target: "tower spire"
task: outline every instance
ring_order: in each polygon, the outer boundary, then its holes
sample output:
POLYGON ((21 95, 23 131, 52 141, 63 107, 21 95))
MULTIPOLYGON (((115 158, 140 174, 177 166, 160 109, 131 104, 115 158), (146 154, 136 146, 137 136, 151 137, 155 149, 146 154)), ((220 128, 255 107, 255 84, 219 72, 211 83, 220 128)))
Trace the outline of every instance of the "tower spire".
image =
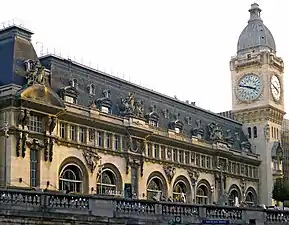
POLYGON ((250 17, 249 22, 255 20, 261 20, 260 14, 262 10, 260 9, 258 4, 257 3, 253 3, 252 5, 251 3, 251 8, 249 9, 250 15, 250 17))

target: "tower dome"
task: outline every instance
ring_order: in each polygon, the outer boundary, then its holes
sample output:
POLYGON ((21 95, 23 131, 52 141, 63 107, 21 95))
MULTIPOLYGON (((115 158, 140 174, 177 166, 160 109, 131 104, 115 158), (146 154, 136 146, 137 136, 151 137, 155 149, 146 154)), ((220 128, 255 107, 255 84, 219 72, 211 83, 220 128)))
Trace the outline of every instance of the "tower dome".
POLYGON ((264 25, 262 20, 260 16, 261 11, 262 11, 257 3, 253 3, 250 9, 249 10, 250 14, 250 18, 248 22, 248 24, 243 30, 239 37, 237 48, 237 53, 239 54, 237 55, 242 54, 254 49, 260 50, 264 48, 266 48, 273 52, 276 52, 276 47, 274 38, 272 34, 268 28, 264 25))

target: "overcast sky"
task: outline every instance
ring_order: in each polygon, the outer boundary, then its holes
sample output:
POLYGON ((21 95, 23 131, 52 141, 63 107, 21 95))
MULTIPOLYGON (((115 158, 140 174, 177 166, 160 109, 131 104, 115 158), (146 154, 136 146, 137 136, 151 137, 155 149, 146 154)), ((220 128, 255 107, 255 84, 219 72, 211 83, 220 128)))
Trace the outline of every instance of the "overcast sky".
MULTIPOLYGON (((230 59, 236 52, 238 38, 242 30, 246 25, 249 18, 249 10, 252 0, 209 0, 203 1, 179 0, 103 0, 59 1, 16 0, 1 2, 0 22, 18 18, 26 27, 34 32, 33 43, 37 43, 38 52, 50 50, 65 57, 69 57, 83 63, 126 79, 146 87, 171 96, 176 96, 181 100, 195 101, 198 106, 217 112, 231 110, 231 85, 229 65, 230 59)), ((289 38, 287 22, 289 20, 288 1, 282 0, 258 0, 257 2, 262 10, 261 16, 265 24, 272 32, 276 42, 278 56, 283 57, 285 64, 285 101, 289 101, 289 80, 286 73, 289 62, 288 42, 289 38)), ((288 103, 284 108, 289 109, 288 103)))

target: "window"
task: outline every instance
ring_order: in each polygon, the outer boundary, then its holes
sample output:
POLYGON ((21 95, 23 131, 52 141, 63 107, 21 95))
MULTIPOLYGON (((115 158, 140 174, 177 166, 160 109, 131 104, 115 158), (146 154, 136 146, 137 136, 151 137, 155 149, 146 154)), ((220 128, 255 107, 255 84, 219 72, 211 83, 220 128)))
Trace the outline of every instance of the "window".
POLYGON ((154 157, 158 159, 159 157, 159 145, 158 144, 154 144, 154 157))
POLYGON ((70 125, 70 139, 73 141, 77 140, 76 139, 76 126, 72 125, 70 125))
POLYGON ((152 145, 153 144, 149 143, 147 145, 147 153, 149 157, 152 157, 152 145))
POLYGON ((103 147, 103 134, 104 136, 103 132, 98 131, 97 133, 98 139, 98 147, 103 147))
POLYGON ((42 132, 42 117, 37 115, 31 114, 30 118, 29 123, 28 129, 32 131, 38 132, 42 132))
POLYGON ((147 199, 150 200, 160 200, 160 198, 162 195, 163 186, 161 180, 157 177, 155 177, 149 181, 147 188, 147 199))
POLYGON ((117 195, 118 193, 116 183, 116 177, 114 173, 114 172, 109 169, 104 169, 103 172, 102 171, 99 180, 98 178, 97 187, 97 194, 108 195, 117 195))
POLYGON ((248 127, 248 138, 252 138, 252 136, 251 127, 248 127))
POLYGON ((109 149, 111 149, 112 145, 111 144, 111 135, 112 134, 108 133, 106 135, 106 147, 109 149))
POLYGON ((232 206, 237 206, 235 205, 239 202, 240 198, 238 192, 236 190, 232 190, 229 196, 229 205, 232 206))
POLYGON ((191 162, 194 166, 195 164, 196 155, 195 157, 196 154, 195 153, 191 153, 191 162))
POLYGON ((188 164, 190 163, 190 156, 189 152, 186 151, 185 154, 185 163, 188 164))
POLYGON ((201 165, 202 167, 206 167, 206 156, 202 155, 201 156, 201 165))
POLYGON ((81 127, 79 127, 79 142, 83 143, 87 142, 85 140, 85 128, 81 127))
POLYGON ((39 168, 40 170, 38 155, 38 151, 33 149, 30 149, 30 183, 31 187, 35 187, 39 186, 39 168))
POLYGON ((153 120, 150 120, 149 122, 149 126, 150 125, 154 127, 158 127, 158 122, 153 120))
POLYGON ((161 146, 161 159, 166 159, 166 147, 165 146, 161 146))
POLYGON ((229 161, 228 164, 228 172, 231 173, 232 171, 232 162, 229 161))
POLYGON ((114 148, 115 150, 119 150, 119 145, 120 141, 119 143, 120 139, 118 135, 115 135, 114 140, 114 148))
POLYGON ((180 163, 184 163, 184 151, 183 150, 179 150, 179 161, 180 163))
POLYGON ((254 138, 257 138, 257 127, 255 125, 253 128, 253 132, 254 138))
POLYGON ((200 166, 200 154, 196 154, 196 165, 199 166, 200 166))
POLYGON ((65 102, 76 104, 76 98, 68 96, 65 96, 64 99, 65 102))
POLYGON ((60 123, 60 137, 62 138, 66 138, 66 127, 64 123, 60 123))
POLYGON ((176 158, 178 158, 177 153, 177 149, 173 149, 173 161, 176 162, 177 162, 178 159, 176 158))
POLYGON ((207 168, 211 168, 211 159, 208 155, 206 158, 206 166, 207 168))
POLYGON ((89 128, 89 141, 91 141, 95 140, 95 130, 91 128, 89 128))
POLYGON ((66 191, 67 193, 74 192, 78 192, 78 193, 82 192, 82 172, 79 167, 73 164, 69 164, 71 165, 66 166, 62 172, 61 172, 59 180, 59 190, 66 191))
POLYGON ((185 183, 181 180, 180 180, 174 185, 173 192, 173 197, 174 201, 179 202, 186 202, 186 187, 185 183))
POLYGON ((205 185, 201 184, 197 189, 196 194, 196 203, 199 204, 205 205, 208 204, 208 189, 205 185))

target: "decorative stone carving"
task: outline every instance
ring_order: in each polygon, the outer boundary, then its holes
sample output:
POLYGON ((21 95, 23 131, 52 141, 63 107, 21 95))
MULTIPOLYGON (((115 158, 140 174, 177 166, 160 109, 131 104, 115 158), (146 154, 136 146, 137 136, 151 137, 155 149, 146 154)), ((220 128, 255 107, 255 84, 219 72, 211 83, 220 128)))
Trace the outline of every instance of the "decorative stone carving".
POLYGON ((244 178, 241 178, 240 182, 240 186, 243 197, 245 197, 245 196, 246 192, 245 194, 246 186, 246 182, 244 178))
POLYGON ((137 157, 137 158, 129 156, 130 155, 126 155, 125 160, 126 158, 126 174, 130 173, 129 172, 129 168, 132 167, 140 167, 140 174, 142 178, 143 175, 143 170, 144 162, 143 157, 137 157))
POLYGON ((96 106, 99 110, 103 111, 103 107, 106 108, 108 112, 111 112, 112 105, 111 96, 111 91, 109 89, 105 89, 105 91, 104 89, 100 97, 101 98, 98 98, 95 102, 96 106))
POLYGON ((54 138, 50 138, 50 139, 49 143, 50 141, 49 149, 49 161, 52 162, 53 158, 53 149, 55 141, 55 139, 54 138))
POLYGON ((47 126, 47 130, 49 134, 53 134, 54 128, 55 130, 56 122, 56 117, 48 117, 47 126))
POLYGON ((19 132, 18 134, 17 132, 16 139, 16 156, 19 157, 20 155, 21 147, 22 133, 23 132, 19 132))
POLYGON ((129 96, 125 98, 122 98, 119 106, 119 110, 121 115, 126 116, 130 116, 143 117, 144 115, 143 101, 142 100, 138 101, 135 100, 135 97, 133 93, 129 93, 129 96))
POLYGON ((45 147, 45 145, 41 143, 40 143, 38 139, 34 139, 31 141, 27 142, 27 147, 29 147, 31 149, 40 151, 41 150, 45 147))
POLYGON ((29 121, 30 117, 30 113, 26 108, 25 110, 21 110, 19 115, 18 122, 21 126, 22 130, 23 129, 28 126, 29 121))
POLYGON ((93 173, 96 167, 98 162, 101 158, 97 153, 94 153, 89 151, 83 150, 83 157, 84 157, 88 167, 89 167, 89 168, 91 172, 92 173, 93 173))
POLYGON ((270 125, 268 124, 266 124, 264 128, 264 135, 268 143, 270 140, 270 125))
POLYGON ((175 168, 171 166, 163 166, 164 171, 169 183, 171 183, 172 180, 175 174, 175 168))
POLYGON ((192 135, 197 137, 201 139, 204 137, 204 133, 205 131, 202 125, 202 124, 201 120, 196 120, 195 123, 196 127, 192 129, 192 135))
POLYGON ((213 122, 208 125, 209 133, 209 139, 215 141, 219 141, 223 140, 223 132, 221 126, 217 123, 213 122))
POLYGON ((235 137, 236 141, 240 141, 240 134, 237 130, 235 133, 235 137))
POLYGON ((190 169, 187 171, 191 181, 192 186, 195 187, 196 184, 200 175, 200 172, 194 169, 190 169))
POLYGON ((39 61, 34 61, 30 59, 29 59, 24 62, 27 82, 27 86, 30 86, 36 83, 38 84, 45 85, 47 84, 47 79, 49 75, 50 74, 46 73, 45 67, 41 65, 39 61))
POLYGON ((167 158, 170 159, 171 159, 172 155, 172 149, 168 148, 167 151, 167 158))
POLYGON ((247 152, 251 152, 251 145, 249 141, 243 141, 241 144, 241 148, 242 150, 247 152))
POLYGON ((48 138, 45 138, 44 143, 44 161, 48 161, 48 159, 49 149, 48 151, 49 145, 48 147, 49 143, 48 138))
POLYGON ((234 143, 234 139, 232 133, 230 129, 227 129, 227 134, 225 138, 224 139, 228 144, 230 148, 234 143))
POLYGON ((183 129, 184 124, 180 119, 179 121, 180 115, 179 113, 178 113, 174 115, 174 118, 175 120, 169 123, 169 129, 175 130, 177 129, 181 132, 183 129))

